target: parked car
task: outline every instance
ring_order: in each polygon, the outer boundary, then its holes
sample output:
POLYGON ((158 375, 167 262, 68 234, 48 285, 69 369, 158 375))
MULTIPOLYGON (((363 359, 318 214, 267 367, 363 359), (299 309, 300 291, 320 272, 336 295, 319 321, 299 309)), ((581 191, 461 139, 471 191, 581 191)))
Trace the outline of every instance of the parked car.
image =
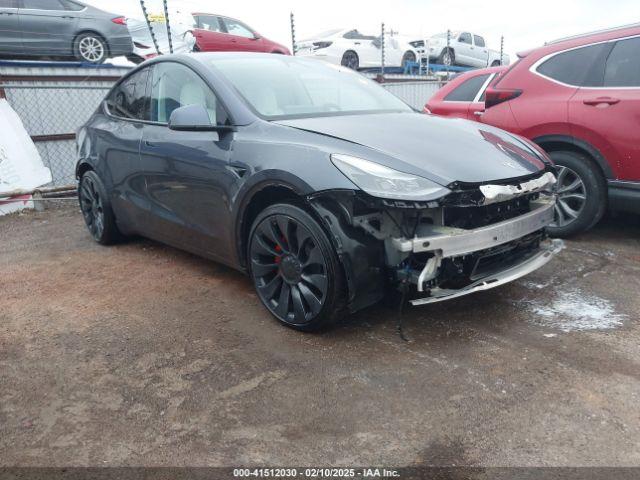
POLYGON ((419 114, 381 86, 348 69, 298 57, 252 53, 201 53, 158 57, 144 63, 117 83, 78 135, 79 202, 89 231, 97 242, 108 245, 124 235, 140 234, 216 260, 250 274, 262 303, 281 323, 303 331, 329 326, 344 311, 355 311, 380 301, 391 284, 411 287, 418 296, 413 305, 436 302, 499 286, 524 275, 547 263, 561 246, 546 242, 545 226, 553 220, 554 198, 543 194, 555 184, 554 168, 547 156, 530 143, 493 127, 419 114))
POLYGON ((506 71, 508 67, 500 66, 474 70, 457 75, 436 92, 429 100, 425 106, 425 112, 443 116, 454 117, 470 120, 477 120, 485 111, 485 91, 496 76, 506 71))
POLYGON ((126 18, 82 3, 76 0, 0 0, 0 57, 74 57, 80 61, 92 63, 101 63, 110 57, 131 55, 133 47, 131 38, 127 29, 126 18))
POLYGON ((266 38, 242 22, 238 20, 218 15, 206 13, 194 13, 194 26, 193 33, 196 39, 195 51, 203 52, 232 51, 259 52, 290 55, 288 48, 266 38))
MULTIPOLYGON (((347 30, 341 29, 336 29, 323 32, 312 38, 300 41, 297 46, 296 56, 309 56, 324 60, 333 64, 345 66, 352 69, 379 67, 381 66, 382 41, 380 36, 362 34, 356 29, 347 30)), ((417 57, 414 48, 403 39, 389 35, 385 35, 385 65, 391 67, 402 67, 408 62, 415 62, 417 57)))
MULTIPOLYGON (((486 45, 485 39, 480 35, 468 32, 445 32, 433 36, 426 40, 428 51, 430 61, 449 66, 457 65, 474 67, 479 68, 492 66, 509 65, 510 61, 509 55, 490 49, 486 45), (449 41, 447 44, 447 37, 449 37, 449 41)), ((424 50, 425 40, 415 40, 411 42, 417 49, 424 50)))
POLYGON ((640 26, 635 25, 559 40, 522 55, 520 61, 493 82, 486 91, 486 112, 479 118, 481 122, 499 127, 527 137, 546 150, 559 168, 558 199, 553 234, 567 236, 589 229, 601 219, 608 205, 615 209, 640 213, 640 43, 640 26))
POLYGON ((134 47, 132 54, 128 56, 128 59, 135 64, 139 64, 148 59, 153 58, 159 54, 158 49, 161 54, 174 53, 188 53, 193 51, 195 46, 195 39, 193 33, 193 17, 189 14, 183 18, 176 19, 174 16, 170 16, 171 45, 169 42, 168 32, 165 18, 157 18, 149 22, 155 38, 155 44, 152 37, 149 26, 145 20, 128 19, 128 23, 129 32, 132 38, 134 47))

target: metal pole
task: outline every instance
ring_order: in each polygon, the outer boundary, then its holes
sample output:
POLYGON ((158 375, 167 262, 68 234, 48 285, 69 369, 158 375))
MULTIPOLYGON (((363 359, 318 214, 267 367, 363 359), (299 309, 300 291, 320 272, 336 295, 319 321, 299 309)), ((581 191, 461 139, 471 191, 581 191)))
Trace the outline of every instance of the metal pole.
POLYGON ((381 75, 384 82, 385 68, 385 26, 384 21, 381 25, 381 75))
POLYGON ((152 27, 144 1, 145 0, 140 0, 141 7, 152 39, 153 43, 158 54, 159 55, 163 54, 162 53, 158 45, 156 37, 152 27))
POLYGON ((165 17, 166 26, 168 38, 169 48, 170 53, 173 54, 173 49, 171 33, 170 22, 168 8, 167 0, 163 0, 165 17))
POLYGON ((295 25, 294 14, 292 11, 290 14, 291 40, 292 38, 292 54, 296 56, 297 49, 295 31, 295 25))
MULTIPOLYGON (((451 60, 450 46, 451 36, 451 31, 449 28, 447 31, 447 52, 449 56, 450 60, 451 60)), ((449 65, 446 65, 447 78, 448 80, 449 74, 449 65)))
POLYGON ((502 66, 503 62, 503 58, 504 44, 504 36, 501 36, 500 56, 500 63, 502 66))

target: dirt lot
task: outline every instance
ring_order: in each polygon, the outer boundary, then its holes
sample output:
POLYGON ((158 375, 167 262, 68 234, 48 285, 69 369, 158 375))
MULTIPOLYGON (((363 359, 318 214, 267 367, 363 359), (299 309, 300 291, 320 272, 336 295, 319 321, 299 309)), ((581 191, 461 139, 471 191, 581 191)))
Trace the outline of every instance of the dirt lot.
POLYGON ((75 206, 0 218, 0 464, 5 465, 287 465, 573 465, 640 465, 640 221, 636 218, 609 219, 591 233, 569 243, 558 259, 538 272, 514 284, 447 303, 412 309, 406 315, 407 344, 396 335, 396 308, 383 305, 360 313, 333 331, 319 335, 300 334, 277 325, 259 303, 247 278, 225 267, 143 239, 107 249, 91 241, 75 206))

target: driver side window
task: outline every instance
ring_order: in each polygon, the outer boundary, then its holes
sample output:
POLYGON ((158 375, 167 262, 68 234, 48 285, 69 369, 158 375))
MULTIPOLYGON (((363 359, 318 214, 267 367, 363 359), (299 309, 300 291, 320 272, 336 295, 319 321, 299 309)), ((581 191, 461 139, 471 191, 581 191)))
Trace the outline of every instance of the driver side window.
POLYGON ((150 108, 151 112, 151 121, 163 124, 168 124, 172 112, 178 108, 190 105, 200 105, 206 108, 212 125, 224 125, 227 121, 227 115, 209 86, 191 69, 181 64, 170 62, 161 62, 154 66, 152 75, 150 108))

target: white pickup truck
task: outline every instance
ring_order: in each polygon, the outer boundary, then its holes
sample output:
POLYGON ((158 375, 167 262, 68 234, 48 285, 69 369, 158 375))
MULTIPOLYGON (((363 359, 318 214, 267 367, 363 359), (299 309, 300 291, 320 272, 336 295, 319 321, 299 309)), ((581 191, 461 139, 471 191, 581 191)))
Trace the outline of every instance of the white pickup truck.
POLYGON ((510 61, 509 56, 504 53, 501 59, 500 52, 487 48, 485 40, 482 36, 468 32, 450 32, 448 47, 447 44, 447 38, 448 34, 445 32, 422 41, 410 42, 421 54, 420 49, 426 42, 428 51, 429 61, 449 66, 458 65, 474 67, 483 67, 504 65, 508 65, 510 61))

